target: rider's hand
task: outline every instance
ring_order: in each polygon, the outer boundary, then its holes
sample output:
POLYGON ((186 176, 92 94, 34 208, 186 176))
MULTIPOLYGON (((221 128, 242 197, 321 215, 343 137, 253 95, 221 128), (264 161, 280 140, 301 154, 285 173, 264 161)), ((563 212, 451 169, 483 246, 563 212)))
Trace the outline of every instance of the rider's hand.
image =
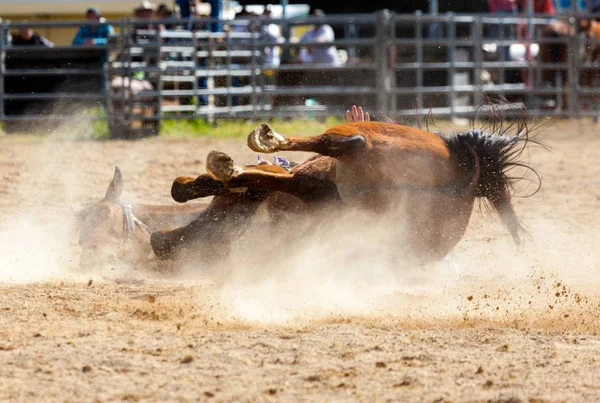
POLYGON ((363 111, 362 107, 353 105, 352 110, 352 112, 348 111, 346 111, 346 117, 348 122, 357 122, 370 121, 370 117, 368 112, 363 112, 363 111))

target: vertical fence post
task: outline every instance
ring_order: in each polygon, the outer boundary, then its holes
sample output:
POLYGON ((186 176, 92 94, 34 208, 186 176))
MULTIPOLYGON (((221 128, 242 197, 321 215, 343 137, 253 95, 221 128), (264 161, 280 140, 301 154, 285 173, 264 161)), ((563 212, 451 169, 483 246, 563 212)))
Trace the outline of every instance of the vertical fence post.
POLYGON ((473 36, 474 56, 475 61, 474 78, 473 76, 475 89, 474 96, 474 105, 477 109, 482 103, 482 86, 481 79, 482 73, 483 51, 482 47, 483 25, 481 16, 477 16, 474 28, 473 36))
POLYGON ((257 57, 258 50, 257 48, 261 49, 260 55, 262 56, 263 47, 257 47, 256 41, 259 34, 258 33, 262 31, 262 23, 263 23, 262 19, 257 21, 253 20, 252 19, 250 33, 251 31, 251 49, 252 53, 251 60, 251 71, 250 76, 252 90, 250 100, 252 107, 252 119, 256 119, 257 90, 257 76, 256 71, 258 66, 258 62, 257 57), (258 24, 258 29, 256 29, 256 24, 258 24))
POLYGON ((456 93, 455 91, 456 69, 455 63, 457 54, 456 53, 456 43, 457 39, 456 24, 454 13, 449 13, 449 21, 448 38, 449 42, 447 52, 448 50, 448 56, 449 66, 447 78, 450 89, 448 93, 448 102, 449 104, 451 117, 455 116, 456 93))
MULTIPOLYGON (((503 15, 497 22, 499 27, 498 31, 499 35, 499 39, 503 44, 503 45, 497 48, 500 63, 500 67, 498 71, 499 78, 498 80, 500 85, 504 87, 506 83, 506 72, 505 63, 509 61, 506 57, 509 53, 510 45, 504 44, 506 39, 507 24, 503 15)), ((516 34, 514 36, 512 33, 512 28, 509 34, 509 39, 514 42, 516 34)))
POLYGON ((5 48, 7 44, 5 44, 5 40, 7 39, 5 35, 5 27, 4 23, 2 19, 0 19, 0 122, 4 121, 4 93, 5 89, 4 87, 5 71, 6 67, 5 62, 5 48))
POLYGON ((423 92, 424 78, 423 80, 423 69, 422 67, 424 59, 423 38, 423 29, 422 12, 417 10, 416 15, 417 17, 415 27, 416 49, 416 60, 417 65, 416 74, 416 84, 417 106, 418 114, 417 112, 417 117, 419 117, 421 111, 424 107, 423 92))
MULTIPOLYGON (((195 119, 199 117, 199 109, 200 107, 198 99, 199 99, 198 93, 199 85, 198 87, 199 76, 198 71, 200 68, 200 59, 198 55, 200 51, 200 48, 198 44, 198 34, 196 30, 191 30, 192 44, 192 55, 191 59, 193 63, 192 74, 193 74, 192 87, 193 96, 189 100, 185 100, 193 105, 195 105, 193 114, 195 119)), ((178 98, 179 103, 181 102, 181 98, 178 98)), ((178 74, 182 74, 179 71, 178 74)))
POLYGON ((131 22, 128 16, 126 22, 126 32, 124 36, 127 52, 127 61, 126 68, 124 71, 125 75, 122 81, 122 90, 124 117, 123 122, 126 127, 124 135, 128 137, 130 135, 130 131, 132 119, 131 120, 133 111, 131 103, 132 99, 130 91, 130 82, 132 74, 131 71, 132 66, 131 43, 131 22), (125 78, 127 78, 128 82, 126 87, 125 78), (125 96, 128 89, 129 93, 125 96))
MULTIPOLYGON (((235 32, 233 28, 236 25, 232 24, 232 29, 226 33, 225 43, 226 49, 226 62, 227 74, 226 79, 227 93, 226 100, 226 106, 231 113, 233 102, 232 95, 232 91, 236 91, 233 87, 233 81, 232 58, 231 54, 232 50, 232 40, 231 36, 232 32, 235 32)), ((246 21, 248 20, 242 20, 242 23, 246 21)))
POLYGON ((396 43, 396 39, 397 15, 392 12, 390 20, 390 27, 388 31, 389 41, 387 53, 388 63, 389 84, 390 97, 389 104, 390 115, 394 115, 398 108, 397 104, 398 102, 398 96, 397 89, 398 85, 397 72, 397 66, 396 68, 398 49, 396 43))
MULTIPOLYGON (((567 44, 568 48, 568 67, 567 65, 568 73, 568 83, 570 83, 567 89, 562 89, 568 91, 568 107, 569 117, 580 117, 579 97, 580 81, 580 77, 578 65, 579 44, 580 44, 578 35, 569 35, 567 44)), ((577 22, 574 14, 569 19, 569 32, 577 32, 577 22)))
POLYGON ((528 0, 526 3, 526 15, 527 27, 525 45, 526 43, 526 54, 525 52, 527 63, 527 86, 529 90, 534 89, 536 85, 534 71, 534 67, 535 63, 531 54, 532 50, 532 44, 537 40, 536 27, 533 20, 534 16, 534 10, 533 6, 534 0, 528 0))
POLYGON ((156 37, 158 41, 157 47, 158 48, 156 64, 157 62, 157 73, 158 99, 157 104, 158 102, 157 108, 152 111, 159 115, 154 117, 156 119, 153 123, 153 127, 156 128, 156 133, 152 133, 158 135, 160 132, 160 128, 162 120, 163 102, 163 73, 162 69, 163 61, 163 40, 162 35, 160 29, 155 28, 156 32, 157 30, 156 37))
MULTIPOLYGON (((388 69, 388 52, 389 46, 391 13, 387 10, 381 10, 376 13, 376 52, 375 56, 377 68, 376 82, 377 94, 377 109, 385 114, 389 114, 389 98, 391 90, 390 85, 390 69, 388 69)), ((392 59, 390 62, 394 62, 392 59)))

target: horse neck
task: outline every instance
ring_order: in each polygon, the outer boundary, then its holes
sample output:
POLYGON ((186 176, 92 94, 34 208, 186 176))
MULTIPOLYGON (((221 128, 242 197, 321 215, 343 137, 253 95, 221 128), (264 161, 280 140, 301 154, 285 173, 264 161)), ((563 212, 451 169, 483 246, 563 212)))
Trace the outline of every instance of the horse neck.
POLYGON ((159 205, 137 204, 133 205, 133 211, 135 216, 141 221, 153 230, 172 228, 191 221, 197 217, 200 213, 206 209, 209 203, 188 203, 190 204, 172 205, 159 205))

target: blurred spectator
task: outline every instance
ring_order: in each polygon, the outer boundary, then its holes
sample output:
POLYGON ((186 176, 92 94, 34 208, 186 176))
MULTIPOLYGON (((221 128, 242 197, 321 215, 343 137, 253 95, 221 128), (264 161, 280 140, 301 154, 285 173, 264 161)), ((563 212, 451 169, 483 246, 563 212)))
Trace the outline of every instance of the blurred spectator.
POLYGON ((488 0, 488 4, 490 13, 495 14, 513 14, 516 10, 516 0, 488 0))
POLYGON ((195 4, 195 1, 189 0, 176 0, 176 4, 178 5, 180 13, 181 18, 184 19, 189 19, 191 16, 192 9, 192 5, 195 4))
MULTIPOLYGON (((250 12, 244 6, 240 13, 235 14, 235 18, 231 23, 231 31, 235 33, 244 34, 255 34, 259 32, 260 26, 259 17, 257 14, 250 12)), ((239 35, 232 40, 232 44, 228 49, 232 51, 246 51, 251 49, 253 40, 250 35, 239 35)), ((231 87, 239 87, 249 84, 249 78, 245 76, 232 75, 231 78, 231 87)), ((242 56, 238 57, 231 57, 231 64, 239 66, 245 66, 251 64, 251 58, 247 56, 242 56)), ((233 106, 243 104, 247 104, 246 97, 235 95, 231 97, 233 106)))
POLYGON ((134 10, 134 14, 135 18, 144 19, 151 19, 153 16, 156 9, 156 8, 153 3, 147 0, 142 0, 138 6, 134 10))
POLYGON ((599 14, 600 12, 600 0, 591 0, 590 9, 590 13, 595 14, 599 14))
MULTIPOLYGON (((210 4, 211 10, 209 16, 211 18, 222 18, 221 11, 222 13, 222 0, 208 0, 207 3, 210 4)), ((210 32, 222 32, 223 29, 221 21, 215 21, 210 23, 210 32)), ((208 80, 206 76, 198 78, 198 89, 207 89, 208 80)), ((199 106, 204 106, 208 105, 208 95, 201 95, 197 97, 199 106)), ((240 79, 236 76, 232 76, 232 86, 240 86, 240 79)), ((208 59, 206 58, 198 63, 205 68, 208 69, 209 65, 208 59)), ((232 29, 237 32, 240 25, 232 24, 232 29)), ((236 14, 235 18, 238 18, 239 14, 236 14)), ((241 29, 246 29, 246 27, 242 27, 241 29)))
POLYGON ((21 27, 19 30, 19 34, 13 35, 12 40, 12 45, 17 46, 42 46, 51 48, 55 45, 44 37, 34 32, 32 28, 28 27, 21 27))
MULTIPOLYGON (((554 15, 555 13, 555 8, 552 0, 533 0, 533 13, 540 13, 554 15)), ((527 13, 527 4, 529 0, 519 0, 519 8, 522 13, 527 13)))
POLYGON ((231 31, 233 32, 246 33, 250 31, 248 20, 252 17, 256 17, 256 14, 252 13, 247 10, 245 6, 243 6, 241 11, 235 14, 234 19, 231 23, 231 31))
MULTIPOLYGON (((281 28, 275 24, 266 22, 261 28, 260 35, 260 41, 267 42, 277 44, 285 42, 281 33, 281 28)), ((269 67, 278 67, 280 64, 280 46, 266 46, 264 52, 264 64, 269 67)), ((271 9, 266 6, 262 16, 266 18, 271 18, 271 9)))
MULTIPOLYGON (((102 24, 98 25, 84 25, 80 28, 72 42, 73 45, 107 45, 109 38, 115 36, 114 28, 110 25, 106 24, 102 24)), ((89 8, 86 12, 86 19, 91 22, 101 22, 102 19, 99 11, 95 8, 89 8)))
MULTIPOLYGON (((222 17, 223 0, 208 0, 207 3, 209 3, 211 7, 210 18, 221 19, 222 17)), ((219 21, 211 22, 211 32, 222 32, 222 23, 219 21)))
POLYGON ((155 8, 154 4, 147 0, 143 0, 138 7, 134 9, 134 19, 145 20, 142 22, 138 22, 134 23, 133 30, 133 36, 134 42, 144 39, 151 39, 145 34, 140 34, 137 32, 141 30, 154 31, 161 31, 167 28, 162 24, 155 23, 151 22, 155 14, 156 6, 155 8))
MULTIPOLYGON (((170 10, 166 4, 163 3, 158 6, 156 13, 158 19, 172 19, 176 18, 176 14, 171 10, 170 10)), ((176 24, 172 23, 165 23, 163 24, 166 30, 173 30, 176 28, 176 24)))
MULTIPOLYGON (((300 51, 300 55, 299 59, 301 63, 318 63, 334 65, 340 65, 341 63, 336 47, 330 43, 335 40, 334 31, 330 25, 322 23, 317 23, 314 28, 306 32, 299 40, 300 43, 313 42, 319 42, 326 43, 323 45, 308 45, 305 49, 300 51)), ((323 11, 317 8, 312 14, 318 18, 321 18, 325 15, 323 11)))
MULTIPOLYGON (((488 4, 491 14, 500 16, 513 14, 517 13, 517 9, 516 0, 488 0, 488 4)), ((498 39, 502 38, 505 39, 515 35, 507 32, 510 28, 505 25, 499 24, 491 24, 489 27, 489 34, 491 38, 498 39)), ((504 60, 509 60, 510 56, 509 47, 505 46, 498 46, 499 55, 503 55, 504 60)))

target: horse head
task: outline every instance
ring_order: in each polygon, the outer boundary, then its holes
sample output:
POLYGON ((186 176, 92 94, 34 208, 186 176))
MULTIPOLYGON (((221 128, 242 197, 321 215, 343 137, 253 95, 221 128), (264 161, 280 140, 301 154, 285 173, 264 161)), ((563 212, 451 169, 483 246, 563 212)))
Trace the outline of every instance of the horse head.
POLYGON ((113 178, 106 191, 104 198, 98 202, 76 213, 76 218, 79 235, 79 244, 82 248, 81 264, 83 265, 113 262, 117 261, 131 263, 136 263, 148 258, 152 254, 150 246, 150 229, 134 216, 132 206, 128 202, 120 200, 124 185, 123 177, 121 171, 116 166, 113 178))

